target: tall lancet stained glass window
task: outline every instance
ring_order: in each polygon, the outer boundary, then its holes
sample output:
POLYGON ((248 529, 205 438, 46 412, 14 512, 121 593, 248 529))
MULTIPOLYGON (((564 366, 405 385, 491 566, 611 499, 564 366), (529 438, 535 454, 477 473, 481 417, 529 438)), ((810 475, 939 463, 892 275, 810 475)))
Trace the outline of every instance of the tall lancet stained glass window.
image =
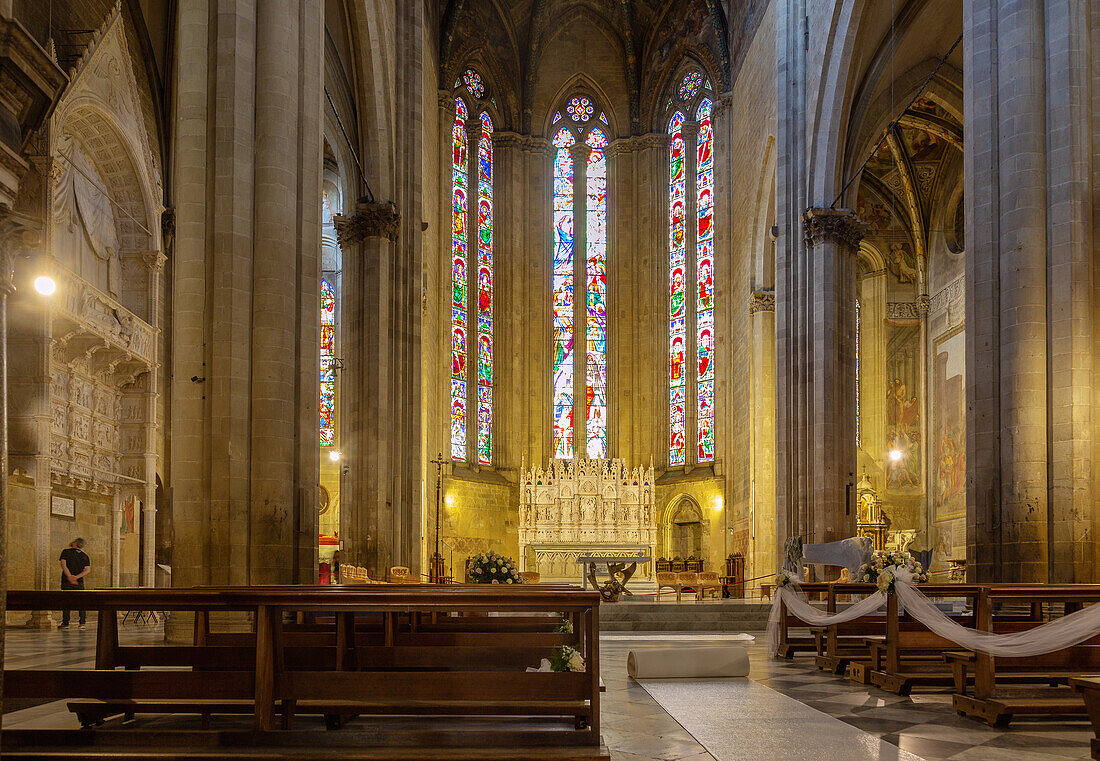
POLYGON ((607 244, 607 166, 605 152, 608 140, 601 128, 594 128, 585 139, 590 148, 586 170, 586 295, 587 299, 586 332, 586 424, 587 454, 589 458, 607 458, 607 318, 606 312, 607 272, 606 252, 607 244))
POLYGON ((335 356, 335 314, 336 298, 334 289, 326 280, 321 279, 320 346, 319 366, 320 370, 320 445, 332 447, 335 443, 335 389, 336 385, 335 356))
POLYGON ((553 248, 552 310, 553 360, 552 376, 554 457, 567 459, 580 455, 592 458, 608 457, 607 266, 607 174, 608 118, 588 96, 577 95, 568 99, 554 115, 553 248), (579 355, 573 350, 581 340, 579 355))
POLYGON ((670 465, 683 465, 686 461, 686 422, 687 416, 686 387, 686 318, 687 306, 686 245, 686 191, 685 146, 682 131, 685 117, 678 111, 670 121, 670 175, 669 205, 670 213, 669 236, 669 352, 670 465))
POLYGON ((574 173, 572 147, 575 137, 570 129, 563 127, 555 135, 553 195, 554 236, 553 245, 553 315, 552 319, 553 349, 552 385, 553 403, 553 445, 555 458, 568 458, 574 457, 574 432, 573 389, 574 367, 573 351, 574 315, 574 267, 573 263, 574 223, 574 173))
POLYGON ((698 227, 696 243, 696 340, 698 365, 697 372, 697 454, 699 462, 706 462, 714 459, 714 301, 714 217, 713 194, 713 133, 711 123, 711 101, 705 97, 700 104, 696 116, 699 126, 697 141, 697 173, 696 186, 698 227))
POLYGON ((476 444, 477 460, 479 464, 490 464, 492 455, 493 327, 493 209, 492 205, 493 161, 491 137, 493 126, 489 115, 483 112, 480 117, 482 128, 478 143, 478 220, 477 319, 478 349, 477 378, 477 433, 476 444))
POLYGON ((670 137, 669 168, 669 464, 675 466, 709 462, 715 459, 715 318, 714 143, 711 84, 699 71, 690 71, 682 77, 669 104, 668 130, 670 137), (691 439, 695 440, 695 453, 690 453, 691 439))
POLYGON ((458 92, 452 129, 451 268, 451 459, 458 461, 472 460, 482 465, 491 464, 493 449, 494 326, 493 195, 493 121, 486 108, 489 91, 486 83, 476 71, 468 68, 456 84, 458 92))
POLYGON ((451 459, 463 461, 467 459, 467 361, 468 273, 467 239, 468 185, 467 181, 468 165, 466 120, 468 115, 464 101, 460 97, 456 102, 456 114, 452 131, 452 236, 451 251, 452 273, 451 302, 451 459))

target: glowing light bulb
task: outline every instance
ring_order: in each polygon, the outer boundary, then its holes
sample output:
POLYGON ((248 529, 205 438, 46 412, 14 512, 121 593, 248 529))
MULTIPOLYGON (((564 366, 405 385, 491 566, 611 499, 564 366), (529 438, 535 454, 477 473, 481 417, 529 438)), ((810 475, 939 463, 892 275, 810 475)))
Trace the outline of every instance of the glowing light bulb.
POLYGON ((892 462, 897 462, 902 459, 903 455, 902 451, 896 449, 889 451, 889 456, 892 462))
POLYGON ((334 462, 339 461, 341 457, 341 453, 337 450, 333 450, 329 452, 329 459, 334 462))
POLYGON ((39 276, 34 281, 34 286, 37 292, 42 295, 47 296, 54 294, 56 290, 56 284, 54 280, 47 276, 39 276))

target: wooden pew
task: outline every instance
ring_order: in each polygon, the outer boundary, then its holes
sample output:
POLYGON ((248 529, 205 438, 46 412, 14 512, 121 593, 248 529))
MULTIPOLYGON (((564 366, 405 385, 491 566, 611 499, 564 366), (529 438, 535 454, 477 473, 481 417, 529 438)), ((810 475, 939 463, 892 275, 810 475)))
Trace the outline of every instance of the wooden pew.
MULTIPOLYGON (((538 748, 548 746, 576 748, 577 758, 607 759, 600 745, 598 593, 538 587, 421 586, 415 590, 389 585, 358 586, 167 590, 109 590, 78 592, 8 592, 9 610, 35 610, 79 607, 100 612, 95 671, 6 670, 6 696, 71 700, 87 719, 116 713, 196 713, 203 715, 249 711, 258 734, 249 737, 293 746, 302 733, 290 729, 294 715, 369 716, 380 722, 389 716, 485 717, 502 723, 502 730, 464 729, 462 719, 447 732, 437 729, 441 718, 415 729, 381 729, 373 742, 414 747, 424 744, 470 746, 472 757, 483 757, 485 747, 538 748), (117 612, 142 609, 197 612, 196 643, 188 646, 129 647, 118 644, 117 612), (587 668, 581 673, 525 673, 525 669, 566 643, 579 649, 587 668), (254 632, 220 635, 209 631, 209 617, 220 612, 251 616, 254 632), (574 622, 574 633, 554 632, 562 612, 574 622), (516 717, 543 717, 516 727, 516 717), (284 730, 276 732, 276 716, 282 713, 284 730)), ((3 731, 3 750, 103 742, 119 733, 14 732, 3 731)), ((320 749, 337 742, 342 733, 305 732, 320 749)), ((157 729, 146 727, 149 748, 158 746, 157 729)), ((233 730, 223 729, 226 742, 245 742, 233 730)))
MULTIPOLYGON (((885 613, 880 612, 841 624, 811 628, 817 648, 815 663, 818 669, 835 674, 844 674, 852 662, 870 664, 870 653, 866 642, 868 638, 884 636, 886 627, 885 613)), ((867 583, 837 582, 830 584, 826 597, 826 609, 831 613, 837 612, 839 597, 845 596, 873 594, 878 588, 873 584, 867 583)))
POLYGON ((1070 686, 1081 694, 1095 735, 1091 742, 1091 758, 1100 761, 1100 677, 1074 677, 1069 680, 1070 686))
MULTIPOLYGON (((947 687, 953 685, 951 671, 942 659, 942 653, 953 646, 951 642, 930 631, 922 624, 899 611, 897 595, 890 595, 887 600, 884 633, 880 636, 864 637, 868 660, 850 662, 848 673, 850 680, 864 684, 872 684, 899 695, 908 695, 914 686, 929 687, 947 687)), ((925 596, 936 598, 966 598, 968 610, 972 611, 981 587, 974 585, 952 584, 923 584, 918 587, 925 596)), ((972 627, 974 619, 972 612, 952 616, 960 625, 972 627)))
MULTIPOLYGON (((781 607, 778 630, 778 648, 776 657, 790 660, 799 653, 817 653, 817 644, 810 630, 811 626, 788 612, 784 603, 779 603, 781 607), (807 632, 804 634, 796 634, 793 630, 807 632)), ((808 598, 820 597, 828 594, 830 584, 821 582, 800 583, 801 588, 808 598)))
MULTIPOLYGON (((961 714, 985 721, 992 726, 1006 727, 1017 715, 1084 715, 1087 711, 1086 700, 1069 686, 1071 678, 1091 674, 1100 674, 1100 636, 1080 644, 1056 652, 1023 658, 995 657, 980 653, 955 650, 943 656, 953 670, 954 684, 953 707, 961 714), (972 680, 973 692, 968 689, 972 680)), ((1085 604, 1100 602, 1100 585, 1015 585, 997 584, 983 588, 977 602, 976 626, 979 630, 1003 633, 1027 630, 1045 622, 1042 612, 1044 603, 1064 615, 1079 609, 1085 604), (997 614, 997 608, 1030 609, 1029 616, 997 614)))

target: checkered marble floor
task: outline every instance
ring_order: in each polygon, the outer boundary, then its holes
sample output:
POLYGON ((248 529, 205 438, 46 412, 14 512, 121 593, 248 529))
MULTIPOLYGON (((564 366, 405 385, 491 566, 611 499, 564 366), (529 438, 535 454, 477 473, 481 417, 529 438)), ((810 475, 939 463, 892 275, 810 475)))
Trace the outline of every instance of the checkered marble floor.
MULTIPOLYGON (((1062 761, 1066 759, 1088 759, 1092 731, 1087 722, 1020 721, 1003 731, 954 714, 949 694, 924 692, 904 698, 817 671, 806 656, 792 662, 770 659, 764 651, 762 633, 756 643, 749 643, 751 680, 928 761, 1062 761)), ((724 634, 606 634, 601 640, 601 672, 606 688, 601 705, 603 737, 614 761, 735 761, 753 756, 738 754, 737 759, 715 758, 638 683, 625 676, 628 651, 707 642, 737 644, 724 634)), ((93 668, 96 630, 92 619, 86 630, 32 631, 11 628, 7 630, 6 662, 8 668, 93 668)), ((75 726, 75 720, 60 701, 4 715, 4 727, 75 726)), ((122 626, 119 637, 124 643, 151 644, 162 640, 160 627, 122 626)), ((730 715, 729 722, 744 748, 753 748, 755 727, 730 715)), ((817 742, 828 743, 828 737, 819 737, 817 742)))

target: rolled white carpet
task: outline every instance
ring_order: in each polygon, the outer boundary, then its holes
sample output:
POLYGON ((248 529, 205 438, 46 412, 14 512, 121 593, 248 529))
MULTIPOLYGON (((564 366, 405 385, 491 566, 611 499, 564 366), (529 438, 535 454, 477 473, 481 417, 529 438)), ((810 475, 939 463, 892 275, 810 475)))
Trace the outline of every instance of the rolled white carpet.
POLYGON ((628 652, 627 669, 629 677, 638 679, 689 678, 743 677, 749 674, 749 661, 746 648, 739 646, 702 646, 634 651, 628 652))

